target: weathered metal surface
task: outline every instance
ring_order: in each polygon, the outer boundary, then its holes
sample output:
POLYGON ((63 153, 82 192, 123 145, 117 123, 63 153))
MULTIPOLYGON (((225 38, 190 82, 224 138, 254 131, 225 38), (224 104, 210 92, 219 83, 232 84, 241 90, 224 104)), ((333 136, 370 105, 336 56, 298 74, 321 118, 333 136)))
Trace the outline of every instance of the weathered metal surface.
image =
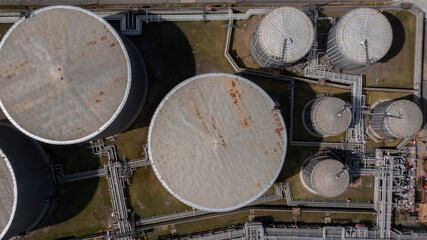
POLYGON ((314 38, 314 31, 312 23, 309 17, 303 12, 297 9, 289 7, 282 7, 271 12, 262 19, 251 40, 251 48, 254 59, 263 67, 272 67, 276 68, 294 63, 304 57, 308 53, 312 46, 314 38))
POLYGON ((370 8, 358 8, 346 13, 330 30, 328 35, 327 50, 327 55, 329 59, 337 68, 346 69, 356 69, 378 61, 383 58, 391 47, 393 36, 391 25, 385 16, 378 11, 370 8))
POLYGON ((422 126, 423 120, 423 115, 419 107, 415 103, 408 100, 399 100, 397 101, 390 101, 381 103, 376 106, 373 111, 370 124, 372 129, 377 134, 381 137, 396 138, 404 138, 412 136, 420 130, 422 126))
POLYGON ((319 156, 309 160, 301 174, 303 174, 302 178, 305 184, 304 185, 314 192, 323 197, 327 198, 331 198, 336 197, 342 194, 348 188, 349 182, 350 177, 348 171, 344 171, 344 164, 338 161, 327 156, 319 156))
POLYGON ((351 123, 352 115, 350 108, 351 105, 347 103, 341 99, 334 97, 322 97, 313 100, 308 103, 305 107, 303 113, 303 118, 304 124, 310 133, 317 135, 324 136, 335 136, 340 134, 347 130, 351 123))
POLYGON ((185 81, 173 89, 163 100, 156 111, 150 125, 148 138, 150 160, 157 176, 166 189, 177 198, 186 204, 198 209, 209 211, 227 211, 241 207, 252 202, 262 195, 274 182, 281 170, 286 152, 287 139, 284 121, 279 111, 275 109, 274 103, 271 99, 261 88, 244 78, 228 74, 215 73, 196 76, 185 81))
POLYGON ((104 20, 95 14, 77 7, 65 6, 53 6, 34 11, 28 18, 21 18, 6 34, 0 44, 0 91, 1 107, 11 122, 22 131, 28 135, 40 141, 57 144, 68 144, 80 142, 91 139, 109 126, 115 119, 125 105, 131 87, 131 68, 129 58, 122 40, 112 27, 104 20))

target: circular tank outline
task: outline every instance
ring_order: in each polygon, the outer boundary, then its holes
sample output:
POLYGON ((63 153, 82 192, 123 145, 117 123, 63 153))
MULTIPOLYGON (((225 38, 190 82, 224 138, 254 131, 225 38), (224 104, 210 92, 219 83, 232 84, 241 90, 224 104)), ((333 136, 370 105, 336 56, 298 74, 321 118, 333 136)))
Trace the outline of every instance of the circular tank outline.
POLYGON ((393 36, 393 32, 391 24, 387 17, 375 9, 367 7, 360 7, 347 12, 334 24, 328 32, 328 36, 326 54, 334 67, 345 70, 355 70, 378 62, 386 56, 392 46, 393 36), (366 63, 366 55, 365 50, 361 51, 362 46, 365 44, 363 39, 363 35, 365 40, 372 40, 367 42, 370 62, 366 63), (371 20, 371 24, 366 24, 362 31, 358 19, 362 19, 367 23, 367 21, 371 20), (373 29, 371 25, 374 25, 378 28, 373 29))
POLYGON ((348 188, 349 186, 350 180, 350 176, 347 170, 346 175, 349 178, 346 186, 344 190, 340 193, 336 195, 332 195, 328 196, 322 195, 319 191, 314 185, 313 177, 313 173, 320 167, 328 162, 335 162, 341 164, 345 168, 346 164, 335 158, 326 154, 322 154, 318 155, 312 155, 307 157, 303 162, 300 168, 300 181, 304 188, 311 193, 320 196, 324 198, 335 198, 342 195, 348 188), (319 160, 319 161, 310 172, 310 178, 311 184, 314 188, 310 188, 304 179, 304 171, 308 164, 312 161, 317 161, 315 160, 319 160))
MULTIPOLYGON (((315 98, 312 99, 308 102, 307 103, 303 108, 302 114, 301 116, 304 129, 310 134, 316 137, 322 138, 323 136, 318 134, 314 132, 309 129, 307 123, 305 119, 306 109, 310 104, 315 103, 313 102, 317 99, 315 98)), ((306 162, 306 160, 303 161, 306 162)))
MULTIPOLYGON (((61 141, 57 140, 53 140, 40 137, 28 131, 23 128, 12 118, 8 112, 0 99, 0 107, 10 122, 18 129, 26 135, 32 138, 42 142, 51 144, 62 145, 74 144, 84 142, 94 138, 110 126, 112 122, 116 119, 125 105, 128 99, 131 87, 132 77, 132 72, 129 54, 128 53, 123 41, 120 36, 116 31, 106 20, 92 12, 81 8, 72 6, 64 5, 57 5, 55 6, 50 6, 39 9, 32 12, 34 15, 53 9, 66 9, 78 11, 85 13, 99 21, 104 24, 117 40, 121 48, 123 53, 126 60, 127 70, 127 84, 125 92, 122 100, 118 108, 114 113, 113 116, 94 132, 81 138, 77 139, 61 141)), ((10 35, 18 25, 25 21, 26 17, 22 17, 9 29, 2 39, 0 43, 0 52, 3 46, 3 45, 10 35)))
POLYGON ((168 192, 180 201, 185 204, 193 208, 209 212, 226 212, 234 210, 242 207, 247 205, 251 203, 260 197, 273 185, 280 173, 283 167, 287 150, 287 141, 286 126, 283 118, 281 114, 277 114, 283 127, 282 133, 284 144, 282 153, 281 160, 278 167, 276 172, 267 186, 261 191, 253 197, 246 201, 238 204, 232 207, 224 208, 208 208, 200 206, 184 199, 174 192, 164 180, 161 175, 158 171, 153 159, 151 148, 151 140, 152 132, 156 118, 163 106, 167 101, 175 92, 191 82, 199 79, 205 77, 218 77, 225 76, 235 78, 239 79, 238 80, 248 84, 253 87, 257 90, 270 102, 272 106, 275 106, 275 102, 271 98, 263 89, 251 81, 239 76, 225 73, 208 73, 194 76, 180 83, 176 86, 163 98, 161 102, 158 106, 151 120, 149 127, 147 136, 148 140, 148 154, 150 161, 151 166, 155 174, 158 179, 168 192))
POLYGON ((0 149, 0 155, 2 154, 6 157, 4 158, 0 156, 0 158, 3 158, 6 163, 6 167, 7 166, 12 177, 13 187, 13 191, 14 197, 12 210, 10 215, 9 218, 8 222, 0 234, 0 239, 1 239, 5 236, 9 229, 14 219, 17 207, 18 192, 17 187, 18 189, 15 173, 10 162, 4 152, 0 149))
POLYGON ((317 125, 315 119, 314 114, 319 111, 317 111, 320 105, 324 105, 325 101, 332 101, 330 100, 336 101, 340 101, 342 102, 346 105, 350 106, 350 104, 344 100, 340 98, 333 96, 324 96, 320 97, 316 97, 312 99, 304 105, 304 106, 301 117, 302 117, 302 122, 305 129, 308 133, 316 137, 320 137, 321 138, 325 137, 338 136, 340 135, 348 129, 351 124, 352 120, 352 115, 350 111, 349 111, 343 112, 346 114, 348 112, 349 116, 349 120, 350 121, 346 122, 345 126, 347 126, 344 130, 337 134, 328 134, 319 128, 318 123, 317 125), (308 108, 311 104, 310 113, 310 122, 306 122, 306 118, 305 118, 307 111, 307 106, 308 108), (309 124, 313 126, 313 130, 317 131, 319 132, 314 132, 309 128, 309 124), (312 107, 315 103, 316 105, 313 111, 312 107))
POLYGON ((310 156, 309 156, 306 158, 305 159, 301 165, 299 174, 300 176, 300 181, 304 188, 308 191, 313 194, 318 195, 318 193, 309 187, 308 186, 303 179, 303 174, 304 168, 308 162, 317 157, 322 157, 321 155, 317 156, 312 156, 314 155, 310 156))
MULTIPOLYGON (((374 107, 372 107, 371 111, 372 115, 369 124, 368 129, 376 136, 381 139, 393 138, 397 139, 401 139, 406 138, 418 133, 423 124, 424 118, 421 110, 418 104, 415 103, 415 102, 404 99, 396 100, 383 101, 379 103, 374 107), (401 109, 403 109, 403 118, 398 120, 397 118, 391 118, 386 115, 387 113, 396 114, 396 109, 399 105, 403 105, 401 109), (403 126, 405 127, 405 131, 401 131, 403 126), (414 128, 413 126, 419 126, 418 128, 414 128), (409 115, 410 119, 405 118, 409 115), (407 109, 411 109, 413 111, 408 111, 407 109), (379 119, 381 119, 379 123, 379 119), (417 125, 413 124, 417 123, 417 125)), ((400 108, 399 111, 400 114, 400 108)))
MULTIPOLYGON (((254 29, 250 36, 250 52, 253 59, 261 68, 278 68, 291 66, 305 57, 309 52, 313 45, 314 39, 314 27, 311 20, 304 11, 293 7, 281 7, 275 9, 264 16, 254 29), (275 50, 277 44, 272 44, 265 35, 268 29, 275 28, 279 23, 277 22, 283 21, 284 12, 295 17, 293 23, 303 28, 307 27, 307 29, 303 29, 309 31, 308 35, 306 35, 307 43, 306 49, 300 47, 298 57, 291 55, 287 59, 285 53, 285 62, 279 57, 274 55, 278 52, 273 51, 275 50)), ((301 28, 295 31, 301 34, 301 28)), ((275 31, 270 30, 270 34, 275 31)), ((289 42, 293 43, 292 38, 289 42)))

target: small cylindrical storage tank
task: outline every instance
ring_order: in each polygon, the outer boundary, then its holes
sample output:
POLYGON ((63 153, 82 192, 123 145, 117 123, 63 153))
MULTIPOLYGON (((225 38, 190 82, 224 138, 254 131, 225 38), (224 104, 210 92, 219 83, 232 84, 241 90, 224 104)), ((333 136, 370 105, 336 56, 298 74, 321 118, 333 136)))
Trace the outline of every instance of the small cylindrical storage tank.
POLYGON ((347 13, 335 24, 329 30, 326 55, 335 68, 346 70, 351 70, 363 67, 369 64, 375 63, 384 57, 391 47, 393 35, 390 23, 383 14, 376 10, 368 8, 358 8, 347 13))
POLYGON ((258 86, 246 79, 235 75, 220 73, 213 73, 195 76, 181 83, 168 93, 155 112, 150 125, 148 135, 149 157, 155 174, 166 189, 174 196, 185 204, 198 209, 217 212, 230 211, 249 204, 264 194, 272 185, 280 173, 286 153, 287 139, 284 121, 273 100, 258 86))
POLYGON ((89 11, 77 7, 65 6, 52 6, 39 9, 16 22, 5 35, 0 44, 0 93, 1 107, 8 118, 18 129, 37 140, 53 144, 73 144, 116 134, 128 128, 140 111, 146 94, 146 72, 141 55, 129 41, 121 37, 104 19, 89 11))
POLYGON ((20 132, 10 124, 0 123, 0 239, 9 239, 24 232, 31 230, 44 214, 47 209, 48 203, 47 199, 50 195, 52 184, 48 177, 48 162, 44 153, 38 144, 32 139, 26 136, 20 132))
POLYGON ((311 192, 326 198, 333 198, 339 196, 344 193, 347 188, 349 184, 350 177, 348 172, 348 168, 341 162, 328 156, 313 156, 307 160, 303 168, 302 173, 302 182, 305 187, 311 192))
POLYGON ((335 97, 326 96, 328 97, 320 97, 313 99, 306 104, 303 110, 302 114, 303 124, 307 131, 312 135, 320 137, 335 136, 340 134, 347 130, 350 125, 352 117, 351 106, 343 100, 335 97))
POLYGON ((312 46, 314 38, 314 32, 312 23, 309 17, 303 12, 297 9, 289 7, 282 7, 271 12, 262 19, 258 26, 252 34, 250 42, 250 47, 252 56, 259 66, 266 68, 281 68, 289 66, 301 59, 308 53, 312 46))
POLYGON ((371 118, 370 124, 370 128, 378 137, 385 138, 403 138, 410 137, 417 133, 421 129, 423 121, 423 115, 420 109, 417 104, 408 100, 399 100, 395 101, 389 101, 383 102, 374 107, 371 118))

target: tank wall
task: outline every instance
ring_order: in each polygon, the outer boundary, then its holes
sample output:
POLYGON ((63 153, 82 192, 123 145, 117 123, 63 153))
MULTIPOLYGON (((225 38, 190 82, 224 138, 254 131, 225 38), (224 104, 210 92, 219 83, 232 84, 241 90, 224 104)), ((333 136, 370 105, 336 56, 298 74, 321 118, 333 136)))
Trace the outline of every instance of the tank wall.
POLYGON ((7 231, 3 239, 8 239, 23 232, 30 230, 29 228, 38 218, 46 206, 46 198, 50 195, 52 184, 49 178, 48 162, 38 143, 24 135, 8 124, 0 123, 0 147, 7 157, 13 168, 17 183, 18 192, 18 196, 16 212, 14 218, 10 227, 7 231))
POLYGON ((379 104, 374 108, 372 112, 370 124, 373 131, 377 134, 382 137, 391 138, 399 138, 399 136, 397 136, 390 131, 387 126, 385 122, 387 109, 391 106, 390 105, 394 103, 393 101, 387 101, 389 102, 384 102, 379 104))
POLYGON ((306 165, 303 170, 303 180, 304 182, 307 186, 308 187, 314 191, 317 192, 312 183, 312 173, 315 168, 317 165, 317 164, 326 159, 328 158, 324 157, 315 157, 314 159, 310 159, 308 163, 306 165))
POLYGON ((101 133, 93 139, 104 138, 110 136, 120 133, 126 130, 134 122, 141 110, 143 106, 147 93, 147 77, 146 70, 142 55, 136 47, 130 40, 123 36, 121 36, 124 43, 130 59, 131 63, 132 75, 132 79, 131 86, 129 94, 128 99, 122 110, 112 124, 108 127, 101 133))
POLYGON ((295 63, 286 63, 284 62, 280 59, 273 58, 266 54, 262 49, 260 45, 258 31, 258 26, 254 31, 251 36, 250 43, 250 49, 252 57, 258 65, 264 68, 271 68, 278 69, 291 66, 291 65, 295 63))
POLYGON ((308 131, 316 134, 321 136, 326 135, 325 133, 319 130, 315 123, 314 118, 314 113, 317 107, 323 100, 323 98, 318 98, 313 101, 305 106, 303 120, 304 118, 305 124, 305 125, 308 131))
POLYGON ((337 41, 337 28, 339 24, 339 22, 333 25, 329 31, 328 36, 327 49, 326 54, 328 58, 334 67, 338 69, 348 70, 352 70, 364 67, 365 65, 351 60, 346 57, 342 52, 338 46, 337 41))

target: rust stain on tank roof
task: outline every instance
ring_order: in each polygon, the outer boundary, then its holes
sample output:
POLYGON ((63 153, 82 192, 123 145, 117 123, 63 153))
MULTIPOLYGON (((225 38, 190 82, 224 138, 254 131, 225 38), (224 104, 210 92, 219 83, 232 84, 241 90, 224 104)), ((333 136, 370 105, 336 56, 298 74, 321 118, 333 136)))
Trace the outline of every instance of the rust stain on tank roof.
POLYGON ((248 117, 245 112, 242 106, 242 95, 239 90, 239 88, 237 85, 237 79, 233 79, 231 80, 228 78, 224 77, 222 78, 226 86, 230 96, 231 97, 236 110, 240 117, 239 124, 242 129, 244 129, 250 126, 250 121, 248 120, 252 117, 248 117))
POLYGON ((85 45, 88 46, 89 46, 97 43, 98 42, 93 40, 89 42, 85 45))
POLYGON ((197 105, 193 97, 191 96, 188 97, 189 101, 188 103, 192 109, 193 109, 196 116, 201 122, 202 125, 204 129, 208 132, 209 132, 209 130, 206 124, 203 119, 199 109, 197 106, 197 105))
POLYGON ((273 109, 271 111, 273 119, 275 125, 278 126, 274 131, 281 139, 282 137, 282 133, 283 129, 280 118, 278 114, 279 114, 277 110, 273 109))

